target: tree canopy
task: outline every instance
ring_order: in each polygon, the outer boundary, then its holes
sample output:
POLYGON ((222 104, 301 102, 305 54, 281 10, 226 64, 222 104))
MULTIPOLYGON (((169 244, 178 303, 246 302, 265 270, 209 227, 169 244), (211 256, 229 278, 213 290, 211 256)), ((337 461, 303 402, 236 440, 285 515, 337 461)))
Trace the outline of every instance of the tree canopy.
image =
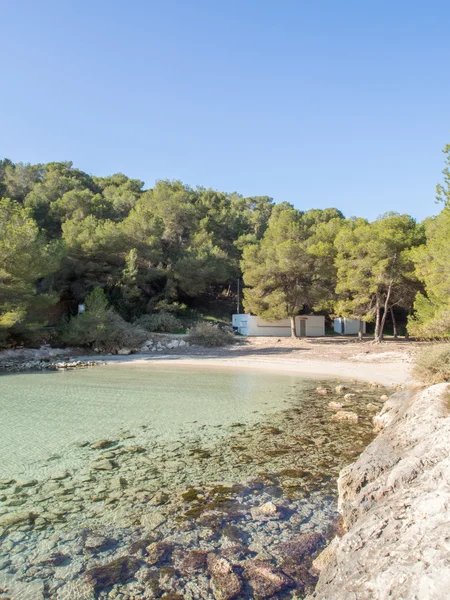
POLYGON ((371 222, 353 217, 347 220, 337 208, 298 210, 285 201, 276 205, 269 196, 246 196, 199 187, 193 188, 179 181, 159 180, 148 190, 142 181, 117 173, 103 178, 83 172, 68 161, 34 165, 0 160, 0 326, 3 342, 48 320, 51 306, 57 307, 52 323, 76 313, 77 307, 94 290, 101 287, 111 308, 130 322, 157 311, 177 311, 182 306, 212 309, 225 300, 231 313, 237 279, 244 278, 244 309, 266 319, 292 318, 304 312, 319 311, 329 316, 342 315, 375 322, 375 337, 380 342, 389 313, 395 327, 395 312, 402 311, 410 314, 410 331, 417 336, 444 336, 450 332, 450 272, 448 261, 450 246, 450 146, 447 147, 443 182, 437 186, 438 201, 445 203, 441 214, 418 225, 410 216, 388 213, 371 222))

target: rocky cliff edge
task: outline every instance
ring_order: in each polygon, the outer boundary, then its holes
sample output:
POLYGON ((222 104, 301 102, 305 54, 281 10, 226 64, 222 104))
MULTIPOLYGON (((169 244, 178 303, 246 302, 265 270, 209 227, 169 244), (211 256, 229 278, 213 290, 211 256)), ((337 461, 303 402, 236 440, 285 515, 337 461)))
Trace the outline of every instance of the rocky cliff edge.
POLYGON ((339 478, 339 507, 346 533, 341 537, 336 537, 314 563, 320 574, 316 590, 308 600, 442 600, 450 598, 450 384, 438 384, 421 391, 407 390, 396 393, 387 401, 382 411, 374 420, 376 429, 380 432, 355 463, 344 469, 339 478))

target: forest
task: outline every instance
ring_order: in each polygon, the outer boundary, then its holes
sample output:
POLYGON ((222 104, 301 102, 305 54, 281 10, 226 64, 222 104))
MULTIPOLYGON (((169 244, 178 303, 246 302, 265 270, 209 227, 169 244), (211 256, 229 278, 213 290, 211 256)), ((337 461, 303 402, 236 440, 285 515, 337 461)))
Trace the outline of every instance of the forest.
POLYGON ((408 215, 390 212, 371 222, 359 217, 346 218, 337 208, 298 210, 285 201, 277 204, 268 196, 249 197, 200 187, 192 188, 179 181, 158 180, 152 189, 144 189, 144 182, 119 173, 106 177, 93 176, 74 167, 71 161, 32 165, 0 159, 0 346, 31 344, 48 340, 99 346, 113 331, 122 330, 133 338, 135 331, 182 331, 186 323, 208 316, 222 317, 235 311, 237 279, 243 283, 242 304, 246 311, 268 319, 289 318, 307 312, 355 317, 374 324, 374 341, 382 341, 388 321, 395 336, 399 332, 398 319, 403 323, 402 334, 425 338, 446 338, 450 331, 450 145, 445 148, 444 181, 436 187, 440 213, 419 224, 408 215), (77 316, 79 304, 86 304, 86 313, 77 316))

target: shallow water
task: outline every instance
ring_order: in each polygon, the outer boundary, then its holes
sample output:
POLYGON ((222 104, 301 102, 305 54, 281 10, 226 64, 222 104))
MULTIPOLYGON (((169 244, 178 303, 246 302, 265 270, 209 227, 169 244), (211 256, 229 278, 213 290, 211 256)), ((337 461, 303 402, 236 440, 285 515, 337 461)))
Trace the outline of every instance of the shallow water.
POLYGON ((283 408, 288 399, 288 391, 295 385, 299 391, 304 383, 300 377, 269 375, 240 370, 150 366, 111 366, 71 371, 15 374, 0 377, 0 477, 16 475, 22 471, 30 476, 43 465, 40 461, 60 452, 62 461, 67 467, 75 457, 69 449, 74 442, 118 435, 121 429, 133 429, 145 424, 158 437, 176 440, 181 429, 194 431, 203 426, 220 426, 224 428, 236 421, 254 423, 263 416, 283 408))
POLYGON ((369 402, 378 406, 381 391, 359 384, 351 384, 356 397, 345 401, 332 390, 337 382, 232 369, 206 369, 171 366, 121 366, 53 373, 0 376, 0 450, 2 475, 0 479, 0 599, 15 598, 19 600, 103 598, 219 598, 218 585, 233 585, 215 578, 210 553, 226 557, 241 589, 236 597, 253 598, 260 583, 252 579, 252 560, 262 561, 267 568, 282 569, 280 588, 270 595, 281 598, 304 592, 315 583, 309 568, 311 555, 319 551, 332 531, 336 513, 336 478, 340 468, 355 458, 372 438, 369 402), (358 423, 335 422, 328 406, 329 401, 345 402, 345 409, 355 411, 360 417, 358 423), (330 394, 322 397, 315 390, 319 384, 330 388, 330 394), (310 551, 303 556, 298 548, 307 544, 310 551), (107 565, 106 573, 96 571, 98 565, 107 565), (113 563, 126 557, 127 564, 113 563))

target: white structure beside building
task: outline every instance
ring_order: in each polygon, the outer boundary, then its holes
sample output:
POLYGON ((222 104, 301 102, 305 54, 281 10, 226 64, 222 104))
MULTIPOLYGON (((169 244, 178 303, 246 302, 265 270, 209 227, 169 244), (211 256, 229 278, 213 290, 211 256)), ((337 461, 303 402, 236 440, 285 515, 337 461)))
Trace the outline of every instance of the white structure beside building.
MULTIPOLYGON (((265 321, 259 317, 246 314, 233 314, 232 319, 233 329, 243 335, 248 336, 264 336, 287 337, 291 336, 291 326, 290 319, 269 322, 265 321)), ((299 337, 316 337, 325 335, 325 317, 318 315, 300 315, 295 318, 296 332, 299 337)))
MULTIPOLYGON (((342 335, 358 335, 361 321, 360 319, 354 319, 343 317, 339 317, 334 320, 334 331, 342 335)), ((366 332, 366 322, 362 321, 362 327, 363 325, 362 333, 365 334, 366 332)))

